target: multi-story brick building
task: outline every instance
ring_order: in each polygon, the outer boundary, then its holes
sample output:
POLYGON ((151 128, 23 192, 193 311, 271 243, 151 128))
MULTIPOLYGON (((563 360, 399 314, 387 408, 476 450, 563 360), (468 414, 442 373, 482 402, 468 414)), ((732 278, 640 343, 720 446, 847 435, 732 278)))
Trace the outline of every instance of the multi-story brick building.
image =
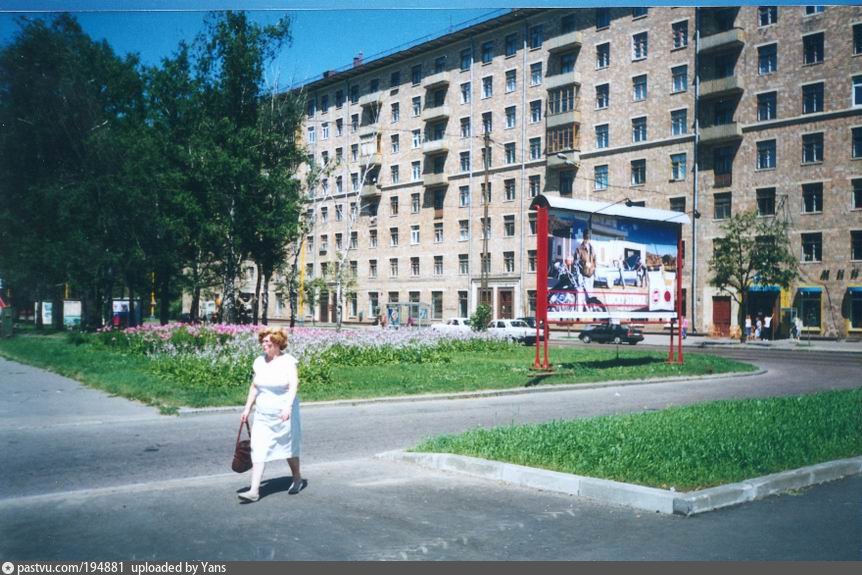
MULTIPOLYGON (((310 275, 320 275, 342 249, 357 279, 355 294, 348 297, 344 319, 369 322, 387 302, 419 302, 430 305, 433 318, 468 315, 478 303, 482 278, 483 191, 488 177, 489 297, 496 316, 509 317, 532 314, 535 308, 536 230, 528 206, 537 193, 567 195, 612 203, 628 198, 648 206, 701 214, 685 231, 684 306, 697 331, 726 331, 735 321, 735 303, 709 286, 708 262, 723 219, 738 211, 756 209, 762 217, 787 218, 800 260, 800 278, 788 291, 761 285, 751 296, 751 313, 771 313, 784 320, 797 311, 813 334, 842 335, 862 329, 862 59, 862 7, 747 7, 740 8, 522 9, 369 62, 360 62, 304 86, 309 102, 305 131, 309 154, 316 163, 331 166, 307 199, 314 223, 308 237, 305 264, 310 275), (488 171, 484 169, 486 133, 489 137, 488 171)), ((333 319, 334 293, 306 312, 322 320, 333 319)))

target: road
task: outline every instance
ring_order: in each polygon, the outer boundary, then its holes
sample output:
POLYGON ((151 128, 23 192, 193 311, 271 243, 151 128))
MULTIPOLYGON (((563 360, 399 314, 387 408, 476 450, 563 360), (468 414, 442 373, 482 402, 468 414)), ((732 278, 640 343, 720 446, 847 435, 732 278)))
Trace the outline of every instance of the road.
POLYGON ((755 376, 470 399, 303 406, 304 470, 310 485, 301 495, 290 496, 287 464, 271 464, 260 503, 238 506, 235 493, 248 479, 228 471, 238 414, 160 416, 155 410, 91 390, 58 376, 0 359, 0 462, 0 557, 16 559, 328 559, 644 559, 860 559, 862 479, 858 477, 691 518, 661 516, 570 497, 500 485, 373 458, 381 451, 408 447, 429 436, 483 426, 650 410, 723 398, 775 396, 859 386, 860 355, 795 354, 753 352, 766 374, 755 376))

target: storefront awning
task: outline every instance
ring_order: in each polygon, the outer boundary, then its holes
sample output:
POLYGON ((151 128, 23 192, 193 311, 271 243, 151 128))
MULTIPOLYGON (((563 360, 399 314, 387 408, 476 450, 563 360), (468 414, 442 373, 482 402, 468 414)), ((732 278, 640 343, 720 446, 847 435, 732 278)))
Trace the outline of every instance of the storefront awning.
POLYGON ((850 293, 855 295, 857 294, 862 295, 862 286, 852 286, 847 288, 850 293))
POLYGON ((780 293, 781 289, 780 286, 768 285, 754 285, 749 288, 749 292, 759 292, 776 293, 780 293))
POLYGON ((823 291, 821 287, 799 287, 798 292, 802 294, 819 294, 823 291))

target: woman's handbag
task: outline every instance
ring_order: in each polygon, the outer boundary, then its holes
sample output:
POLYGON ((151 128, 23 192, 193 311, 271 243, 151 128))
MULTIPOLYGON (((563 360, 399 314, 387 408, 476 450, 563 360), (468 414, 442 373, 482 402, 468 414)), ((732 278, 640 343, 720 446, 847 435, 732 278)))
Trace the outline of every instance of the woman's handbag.
POLYGON ((250 437, 250 428, 247 420, 240 424, 236 442, 235 450, 231 467, 234 472, 243 473, 252 468, 251 451, 250 439, 240 440, 243 424, 244 423, 250 437))

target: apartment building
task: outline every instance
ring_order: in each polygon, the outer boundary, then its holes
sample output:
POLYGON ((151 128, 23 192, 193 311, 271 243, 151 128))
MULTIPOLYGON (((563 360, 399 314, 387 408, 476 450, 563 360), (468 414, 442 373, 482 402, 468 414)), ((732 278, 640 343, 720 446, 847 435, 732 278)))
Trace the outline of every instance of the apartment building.
MULTIPOLYGON (((845 335, 862 329, 862 51, 862 8, 853 6, 747 7, 728 8, 522 9, 369 62, 355 61, 353 66, 304 85, 309 100, 305 133, 310 162, 327 167, 307 198, 313 224, 306 239, 306 278, 324 275, 341 254, 356 281, 342 314, 345 321, 370 322, 387 303, 426 303, 433 319, 469 315, 483 298, 501 318, 535 313, 536 229, 528 204, 540 192, 615 203, 627 198, 638 204, 701 215, 685 228, 684 306, 695 330, 725 332, 736 322, 735 302, 709 285, 708 262, 723 219, 738 211, 756 209, 762 217, 787 218, 801 263, 801 277, 788 291, 764 284, 752 293, 751 313, 773 313, 779 321, 799 312, 808 331, 820 335, 845 335), (483 233, 488 235, 488 258, 483 260, 483 233)), ((303 313, 323 321, 334 320, 335 294, 330 292, 303 313)))

